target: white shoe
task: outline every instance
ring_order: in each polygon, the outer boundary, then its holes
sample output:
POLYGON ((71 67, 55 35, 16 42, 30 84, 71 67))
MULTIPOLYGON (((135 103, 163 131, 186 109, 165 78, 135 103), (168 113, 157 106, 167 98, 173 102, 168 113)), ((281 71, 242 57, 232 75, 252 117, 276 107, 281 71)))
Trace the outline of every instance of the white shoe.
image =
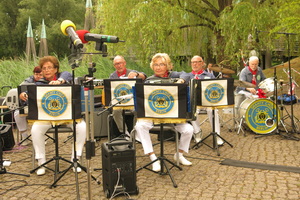
POLYGON ((201 129, 198 133, 194 133, 193 136, 196 144, 197 143, 200 141, 201 141, 203 134, 201 129))
POLYGON ((40 176, 45 174, 45 169, 46 168, 43 167, 39 168, 36 172, 37 175, 40 176))
MULTIPOLYGON (((82 170, 80 167, 77 167, 77 173, 80 173, 82 170)), ((73 172, 75 172, 75 167, 73 167, 73 172)))
MULTIPOLYGON (((189 166, 193 164, 185 158, 184 158, 183 154, 182 156, 179 156, 179 163, 183 165, 189 166)), ((174 157, 174 159, 177 163, 177 157, 175 152, 174 157)))
POLYGON ((154 161, 156 162, 152 163, 152 170, 156 172, 160 171, 161 170, 161 166, 159 161, 154 161))
POLYGON ((217 138, 217 143, 220 147, 221 146, 225 143, 224 142, 221 138, 217 138))

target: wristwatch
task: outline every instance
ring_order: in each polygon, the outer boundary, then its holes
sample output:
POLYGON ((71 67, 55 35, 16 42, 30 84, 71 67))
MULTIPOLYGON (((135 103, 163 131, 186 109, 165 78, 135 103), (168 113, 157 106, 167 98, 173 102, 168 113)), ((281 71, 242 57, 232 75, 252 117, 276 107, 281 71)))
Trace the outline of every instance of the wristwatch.
POLYGON ((61 85, 64 81, 64 79, 60 78, 57 80, 61 82, 60 83, 61 85))

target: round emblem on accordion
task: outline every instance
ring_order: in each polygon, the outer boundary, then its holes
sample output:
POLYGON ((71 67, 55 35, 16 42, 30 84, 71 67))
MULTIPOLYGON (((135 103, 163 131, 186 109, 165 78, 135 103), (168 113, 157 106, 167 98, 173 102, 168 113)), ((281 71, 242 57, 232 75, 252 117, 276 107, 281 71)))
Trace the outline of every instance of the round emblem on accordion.
MULTIPOLYGON (((126 95, 131 94, 132 94, 132 87, 130 85, 123 83, 118 85, 117 85, 114 90, 114 96, 115 98, 126 95)), ((123 104, 124 104, 130 101, 132 99, 125 99, 120 103, 123 104)))
POLYGON ((59 116, 65 112, 67 108, 68 102, 67 97, 61 91, 53 90, 44 94, 41 101, 42 109, 49 115, 54 117, 59 116))
POLYGON ((151 110, 158 114, 165 114, 172 110, 172 109, 174 106, 174 98, 169 92, 165 90, 159 89, 160 90, 155 90, 151 92, 148 98, 148 103, 151 110))
POLYGON ((223 86, 217 83, 213 83, 209 85, 208 85, 205 90, 204 95, 207 101, 211 103, 217 103, 221 101, 223 99, 224 95, 224 90, 223 86))

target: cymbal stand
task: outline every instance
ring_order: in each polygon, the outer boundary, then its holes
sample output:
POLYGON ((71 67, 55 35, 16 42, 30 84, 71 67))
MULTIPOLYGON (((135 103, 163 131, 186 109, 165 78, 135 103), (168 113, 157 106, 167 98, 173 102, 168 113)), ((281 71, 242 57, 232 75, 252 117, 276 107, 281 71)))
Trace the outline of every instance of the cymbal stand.
MULTIPOLYGON (((290 120, 292 116, 289 113, 287 109, 284 105, 283 100, 284 96, 283 95, 281 95, 280 102, 280 109, 283 115, 284 111, 287 113, 282 117, 281 122, 282 120, 282 125, 283 125, 287 133, 288 133, 288 131, 286 127, 286 126, 290 126, 287 124, 285 124, 285 120, 289 118, 290 120)), ((294 124, 296 132, 297 131, 299 131, 299 128, 297 124, 294 124)), ((280 82, 281 86, 281 94, 282 94, 283 94, 283 90, 282 86, 283 82, 280 82)), ((294 120, 298 121, 299 123, 299 119, 298 118, 294 116, 294 120)), ((291 98, 291 102, 292 104, 292 100, 291 98)))
POLYGON ((232 132, 232 130, 237 130, 235 129, 239 126, 239 122, 237 120, 235 111, 235 107, 233 107, 232 110, 232 118, 226 121, 225 122, 222 118, 222 124, 225 124, 230 132, 232 132), (231 122, 229 121, 233 121, 233 128, 230 128, 228 122, 231 122))
POLYGON ((218 134, 217 133, 215 130, 215 107, 212 107, 212 132, 203 139, 201 140, 192 147, 193 148, 197 149, 198 147, 199 149, 199 145, 203 143, 204 144, 212 149, 217 151, 217 155, 220 156, 219 147, 219 145, 217 143, 217 138, 219 138, 223 140, 223 142, 227 143, 229 146, 233 147, 233 145, 231 144, 226 140, 218 134), (208 138, 210 137, 211 135, 213 138, 213 146, 211 146, 205 143, 204 141, 208 138))

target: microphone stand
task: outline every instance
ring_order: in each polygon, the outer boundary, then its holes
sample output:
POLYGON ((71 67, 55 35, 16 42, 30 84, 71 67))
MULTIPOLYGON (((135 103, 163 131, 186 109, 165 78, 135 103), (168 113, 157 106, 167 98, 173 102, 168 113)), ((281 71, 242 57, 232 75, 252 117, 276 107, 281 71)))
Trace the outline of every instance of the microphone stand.
MULTIPOLYGON (((125 100, 127 99, 125 98, 116 98, 114 99, 118 101, 117 102, 109 106, 103 110, 97 113, 97 116, 99 116, 106 112, 108 110, 110 110, 117 105, 120 104, 125 100)), ((109 133, 108 135, 108 141, 109 141, 111 140, 110 135, 109 133)), ((123 134, 125 134, 125 127, 124 129, 123 134)), ((124 112, 123 114, 123 120, 124 118, 124 112)), ((123 122, 123 127, 125 126, 123 122)), ((113 100, 112 98, 111 102, 113 100)))

